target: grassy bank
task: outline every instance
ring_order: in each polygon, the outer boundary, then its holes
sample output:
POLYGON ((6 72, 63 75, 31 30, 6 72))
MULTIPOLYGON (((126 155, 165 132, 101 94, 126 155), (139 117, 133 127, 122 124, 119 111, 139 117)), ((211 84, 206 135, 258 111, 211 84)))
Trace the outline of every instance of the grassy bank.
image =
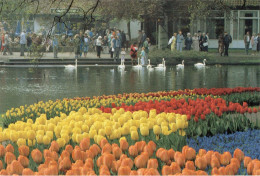
POLYGON ((202 59, 207 59, 207 65, 212 65, 219 64, 224 65, 228 64, 233 65, 241 65, 246 64, 250 65, 253 64, 255 65, 260 64, 260 55, 245 55, 243 50, 239 51, 235 50, 230 52, 228 57, 224 57, 219 55, 216 50, 211 50, 207 53, 208 52, 188 51, 179 52, 177 51, 172 51, 168 49, 163 50, 155 49, 149 53, 149 57, 151 60, 151 64, 156 64, 161 63, 163 57, 164 58, 166 59, 166 64, 169 65, 174 65, 179 64, 183 60, 185 61, 185 65, 190 65, 198 62, 202 62, 204 60, 202 59))

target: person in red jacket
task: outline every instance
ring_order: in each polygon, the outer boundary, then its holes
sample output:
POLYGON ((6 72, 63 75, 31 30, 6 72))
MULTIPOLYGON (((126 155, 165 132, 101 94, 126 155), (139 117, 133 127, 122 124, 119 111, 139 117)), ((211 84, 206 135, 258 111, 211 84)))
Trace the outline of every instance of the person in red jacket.
POLYGON ((137 55, 138 48, 136 43, 133 43, 130 48, 130 53, 132 64, 132 65, 136 65, 137 55))

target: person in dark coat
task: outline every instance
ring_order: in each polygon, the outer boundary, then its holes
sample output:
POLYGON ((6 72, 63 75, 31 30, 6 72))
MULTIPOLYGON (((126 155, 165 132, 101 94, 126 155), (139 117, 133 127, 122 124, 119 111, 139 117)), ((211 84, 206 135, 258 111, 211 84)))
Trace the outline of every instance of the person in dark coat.
POLYGON ((75 57, 76 59, 80 57, 80 48, 81 42, 79 34, 76 34, 73 41, 74 49, 75 57))
POLYGON ((223 34, 221 34, 218 39, 218 46, 219 54, 222 56, 224 52, 224 39, 223 34))
POLYGON ((122 31, 121 34, 121 44, 122 48, 125 48, 126 39, 126 35, 124 31, 122 31))
POLYGON ((186 38, 185 41, 186 50, 191 50, 191 46, 193 41, 192 40, 191 34, 189 33, 188 33, 186 38))
POLYGON ((205 33, 204 32, 201 38, 201 46, 202 44, 201 48, 202 46, 202 51, 208 52, 208 39, 205 33))
POLYGON ((258 37, 257 40, 258 42, 257 47, 257 51, 260 52, 260 33, 258 33, 258 37))
POLYGON ((225 51, 224 56, 228 56, 228 53, 229 45, 232 41, 232 39, 230 35, 226 32, 224 34, 224 38, 223 43, 224 41, 224 46, 225 50, 224 48, 225 51))

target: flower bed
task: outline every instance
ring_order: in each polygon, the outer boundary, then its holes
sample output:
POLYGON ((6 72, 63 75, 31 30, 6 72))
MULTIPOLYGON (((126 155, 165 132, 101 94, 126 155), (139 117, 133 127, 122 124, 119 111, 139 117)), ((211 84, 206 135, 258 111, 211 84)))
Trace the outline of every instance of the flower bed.
POLYGON ((14 147, 10 144, 5 148, 0 144, 0 175, 16 174, 21 175, 56 175, 60 174, 73 175, 116 175, 171 175, 175 174, 190 175, 205 175, 209 174, 216 175, 230 175, 241 174, 241 170, 245 170, 249 174, 253 174, 258 175, 260 170, 260 161, 244 155, 243 151, 236 149, 233 153, 233 158, 231 153, 227 151, 223 153, 215 151, 207 151, 201 148, 197 154, 194 148, 185 145, 180 152, 169 149, 160 148, 152 141, 147 142, 143 141, 137 142, 133 145, 129 145, 125 139, 121 140, 119 145, 114 143, 110 145, 106 139, 102 139, 99 144, 90 145, 90 138, 84 138, 81 142, 79 146, 75 146, 67 145, 64 150, 60 148, 58 143, 53 141, 48 149, 42 151, 35 149, 31 151, 29 147, 23 145, 18 148, 19 153, 15 152, 14 147))
POLYGON ((0 128, 0 141, 10 143, 5 149, 0 144, 0 169, 4 168, 0 174, 47 174, 66 174, 70 175, 89 174, 143 174, 173 174, 177 173, 188 174, 250 174, 259 172, 259 150, 247 144, 258 146, 259 130, 251 130, 258 127, 245 115, 249 113, 257 113, 260 109, 259 104, 260 88, 239 88, 179 90, 181 91, 159 92, 143 94, 138 93, 106 96, 78 98, 44 102, 28 106, 23 106, 9 110, 3 115, 4 129, 0 128), (251 158, 245 157, 241 150, 235 150, 238 146, 251 158), (122 165, 127 158, 128 165, 122 165), (247 131, 242 133, 234 133, 238 131, 247 131), (204 158, 208 162, 203 165, 204 158), (26 150, 26 156, 22 150, 26 150), (194 148, 189 148, 187 144, 194 148), (250 166, 248 170, 247 163, 250 166), (253 154, 252 150, 257 153, 253 154), (230 155, 234 152, 233 157, 230 155), (137 149, 137 153, 133 150, 137 149))

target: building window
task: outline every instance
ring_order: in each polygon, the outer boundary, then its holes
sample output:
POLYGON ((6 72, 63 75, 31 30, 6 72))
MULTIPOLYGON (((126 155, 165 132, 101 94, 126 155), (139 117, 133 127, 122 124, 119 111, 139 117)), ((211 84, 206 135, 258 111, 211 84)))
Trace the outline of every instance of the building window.
POLYGON ((218 39, 219 35, 223 34, 224 32, 224 28, 225 24, 224 19, 207 19, 206 24, 206 31, 204 31, 209 33, 209 38, 212 39, 218 39))
POLYGON ((259 12, 257 11, 240 11, 239 20, 239 38, 241 41, 246 33, 246 32, 250 32, 250 36, 251 35, 254 33, 258 33, 258 15, 259 12))

